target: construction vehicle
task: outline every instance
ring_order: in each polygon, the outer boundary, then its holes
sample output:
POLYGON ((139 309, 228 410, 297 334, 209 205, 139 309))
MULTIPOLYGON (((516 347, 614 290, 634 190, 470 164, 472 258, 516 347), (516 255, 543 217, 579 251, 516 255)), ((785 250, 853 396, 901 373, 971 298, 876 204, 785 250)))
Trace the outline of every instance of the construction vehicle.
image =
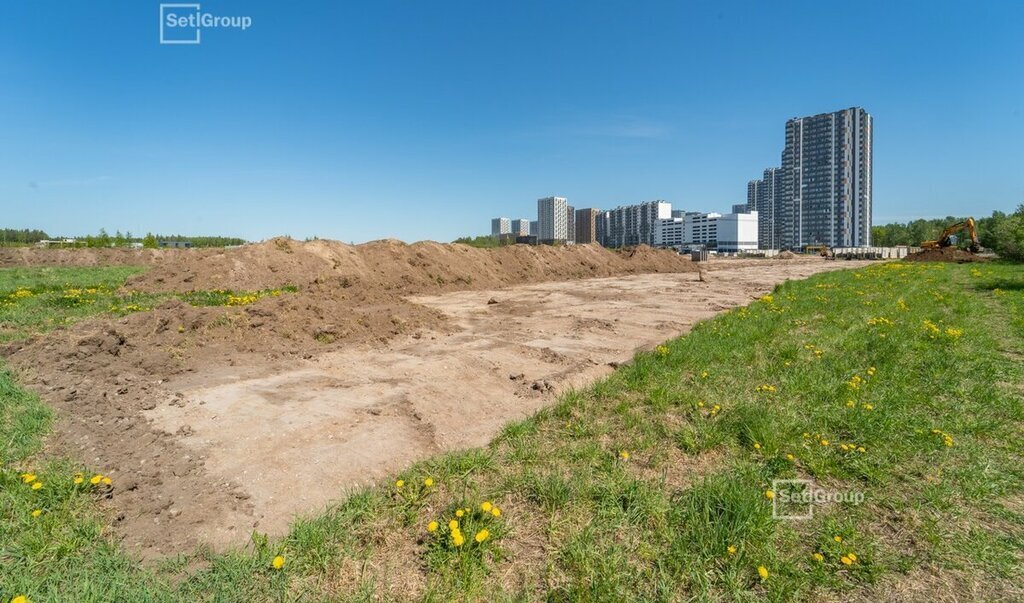
POLYGON ((944 229, 939 238, 936 240, 922 241, 921 246, 924 250, 950 247, 953 243, 952 237, 962 231, 966 230, 970 239, 970 243, 967 249, 972 253, 978 253, 981 249, 978 237, 975 221, 971 216, 965 220, 951 225, 944 229))
POLYGON ((836 259, 832 251, 827 245, 808 245, 804 247, 804 253, 812 253, 817 252, 822 257, 828 260, 836 259))

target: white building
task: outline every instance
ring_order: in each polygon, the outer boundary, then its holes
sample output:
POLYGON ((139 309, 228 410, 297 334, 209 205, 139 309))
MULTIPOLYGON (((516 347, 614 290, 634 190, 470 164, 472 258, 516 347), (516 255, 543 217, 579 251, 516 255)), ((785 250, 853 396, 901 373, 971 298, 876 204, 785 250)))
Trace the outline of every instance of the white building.
POLYGON ((745 213, 732 213, 719 217, 717 221, 717 251, 722 252, 738 252, 753 251, 758 249, 758 211, 752 211, 745 213))
POLYGON ((491 220, 491 236, 498 236, 511 233, 511 222, 510 218, 500 217, 491 220))
POLYGON ((710 249, 715 249, 718 241, 718 220, 722 215, 714 212, 707 213, 697 212, 687 212, 683 219, 683 231, 684 244, 688 246, 703 247, 710 249))
POLYGON ((530 219, 513 219, 511 222, 511 234, 518 236, 528 236, 530 233, 530 219))
POLYGON ((680 249, 683 247, 684 239, 684 222, 682 217, 674 217, 667 219, 660 219, 655 223, 654 246, 659 247, 670 247, 680 249))
POLYGON ((538 239, 542 242, 567 241, 568 237, 568 227, 567 218, 568 206, 566 198, 553 196, 539 199, 537 203, 538 211, 538 239))

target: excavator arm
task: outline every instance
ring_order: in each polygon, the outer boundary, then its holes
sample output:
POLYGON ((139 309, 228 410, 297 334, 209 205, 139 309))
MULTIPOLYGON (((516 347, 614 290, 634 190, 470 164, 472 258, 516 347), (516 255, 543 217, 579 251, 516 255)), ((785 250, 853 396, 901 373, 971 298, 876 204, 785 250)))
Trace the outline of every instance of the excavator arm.
POLYGON ((970 251, 977 253, 980 249, 980 245, 974 218, 969 218, 963 221, 953 224, 944 229, 940 236, 937 240, 927 241, 922 242, 921 247, 925 249, 931 249, 951 246, 951 237, 961 231, 966 230, 971 242, 969 246, 970 251))

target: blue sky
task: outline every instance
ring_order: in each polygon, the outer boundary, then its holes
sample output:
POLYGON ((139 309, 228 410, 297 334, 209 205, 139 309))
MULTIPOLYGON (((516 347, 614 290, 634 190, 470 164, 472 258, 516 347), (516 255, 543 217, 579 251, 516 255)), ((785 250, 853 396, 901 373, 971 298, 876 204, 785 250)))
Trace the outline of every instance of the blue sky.
POLYGON ((159 45, 159 2, 143 1, 5 2, 0 9, 0 225, 74 235, 107 230, 224 234, 256 239, 282 234, 326 237, 358 242, 380 238, 447 240, 488 231, 491 216, 535 217, 537 197, 562 194, 576 207, 606 207, 660 198, 686 210, 724 210, 745 199, 745 183, 779 162, 785 119, 860 105, 875 116, 875 222, 1014 209, 1024 198, 1024 2, 553 2, 281 2, 201 1, 203 13, 251 16, 252 28, 204 30, 201 45, 159 45))

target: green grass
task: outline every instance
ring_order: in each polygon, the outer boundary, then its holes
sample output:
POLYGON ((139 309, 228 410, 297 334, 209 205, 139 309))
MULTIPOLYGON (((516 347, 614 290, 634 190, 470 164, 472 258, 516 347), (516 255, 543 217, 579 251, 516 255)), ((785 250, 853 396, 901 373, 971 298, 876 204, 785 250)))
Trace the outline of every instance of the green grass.
POLYGON ((291 286, 255 291, 214 290, 177 293, 145 293, 124 289, 123 285, 128 277, 141 273, 146 267, 60 267, 0 269, 0 343, 21 339, 72 324, 83 319, 98 315, 120 316, 149 310, 166 299, 176 297, 194 306, 241 306, 253 303, 263 297, 297 292, 297 287, 291 286))
POLYGON ((0 599, 25 592, 35 601, 168 600, 250 601, 375 599, 609 601, 886 599, 899 592, 954 598, 1019 599, 1024 575, 1024 403, 1024 273, 1019 266, 897 263, 821 275, 779 286, 769 297, 696 326, 691 334, 637 357, 609 378, 562 397, 556 405, 505 429, 490 447, 449 453, 422 462, 385 483, 360 491, 318 516, 296 521, 288 535, 274 541, 256 534, 250 547, 221 555, 193 551, 155 565, 138 565, 111 543, 94 501, 103 491, 70 482, 76 467, 53 463, 38 470, 31 455, 49 420, 37 399, 0 380, 4 467, 0 533, 0 599), (768 493, 775 479, 807 478, 831 493, 863 493, 864 501, 817 506, 813 520, 774 520, 768 493), (458 508, 473 511, 460 519, 468 543, 456 548, 446 527, 458 508), (48 485, 36 492, 17 478, 29 469, 48 485), (491 537, 478 546, 471 535, 486 525, 491 537), (498 505, 501 517, 482 514, 483 500, 498 505), (287 558, 283 570, 270 568, 278 553, 287 558), (42 507, 47 512, 33 519, 29 510, 42 507), (429 521, 445 526, 429 534, 429 521))

